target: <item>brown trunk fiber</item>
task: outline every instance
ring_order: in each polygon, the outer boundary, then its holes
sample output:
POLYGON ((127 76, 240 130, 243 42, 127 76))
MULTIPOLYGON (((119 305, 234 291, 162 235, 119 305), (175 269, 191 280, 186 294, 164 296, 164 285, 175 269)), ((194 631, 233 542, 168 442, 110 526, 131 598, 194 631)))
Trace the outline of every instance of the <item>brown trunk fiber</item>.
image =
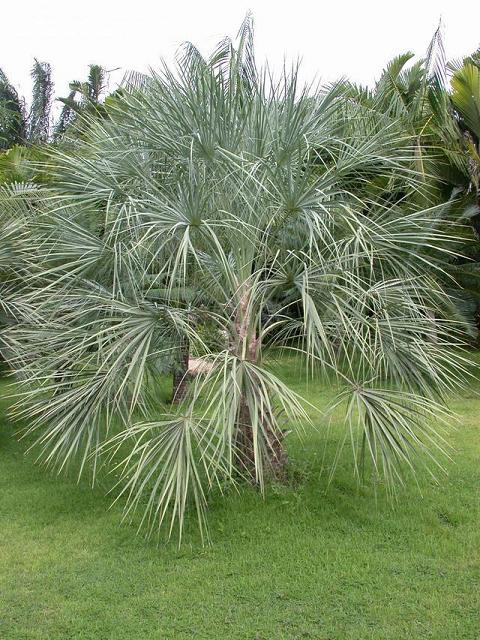
MULTIPOLYGON (((249 408, 245 397, 242 393, 237 420, 237 437, 236 441, 240 470, 255 482, 255 461, 252 422, 249 408)), ((283 433, 274 427, 275 423, 273 416, 263 415, 263 433, 266 440, 266 445, 259 454, 264 456, 263 463, 266 473, 280 478, 284 473, 288 459, 283 444, 283 433)), ((237 339, 235 345, 239 357, 244 358, 253 363, 258 363, 260 345, 255 331, 250 328, 249 293, 248 288, 241 297, 236 321, 237 339)))
POLYGON ((255 479, 255 464, 253 440, 253 431, 251 425, 250 411, 244 396, 240 401, 237 428, 237 442, 236 442, 240 467, 240 471, 245 474, 251 479, 255 479))
MULTIPOLYGON (((270 416, 264 416, 263 421, 263 430, 264 436, 267 440, 265 449, 261 452, 264 457, 263 464, 266 474, 274 477, 278 479, 284 477, 288 458, 286 451, 283 444, 283 432, 273 428, 270 416)), ((255 470, 255 461, 253 437, 253 430, 251 424, 250 410, 245 399, 242 398, 238 416, 237 442, 236 442, 240 467, 240 471, 253 481, 256 481, 255 470)))
POLYGON ((189 379, 189 375, 188 371, 189 367, 189 343, 188 339, 183 339, 179 351, 179 358, 173 373, 173 387, 172 404, 180 404, 185 399, 188 389, 189 379))

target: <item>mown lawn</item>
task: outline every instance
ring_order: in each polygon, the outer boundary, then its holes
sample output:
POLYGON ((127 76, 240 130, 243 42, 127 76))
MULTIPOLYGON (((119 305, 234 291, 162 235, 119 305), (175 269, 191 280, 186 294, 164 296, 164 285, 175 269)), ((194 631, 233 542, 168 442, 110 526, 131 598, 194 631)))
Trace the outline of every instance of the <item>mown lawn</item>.
MULTIPOLYGON (((261 640, 302 639, 479 639, 480 631, 480 398, 472 385, 452 404, 462 417, 451 437, 455 450, 447 474, 436 484, 425 476, 400 491, 395 506, 387 501, 382 490, 358 489, 352 477, 352 465, 347 451, 342 457, 334 481, 326 492, 327 479, 320 472, 325 443, 330 454, 340 434, 334 425, 328 437, 321 417, 316 418, 319 431, 291 443, 294 473, 290 485, 271 488, 265 501, 249 488, 213 502, 209 513, 213 545, 203 549, 193 529, 180 551, 174 543, 159 546, 136 535, 132 526, 119 526, 121 504, 107 511, 112 499, 105 496, 107 482, 92 491, 86 482, 78 485, 72 479, 53 477, 24 455, 25 446, 13 437, 14 429, 4 415, 0 432, 0 636, 1 640, 120 639, 216 639, 261 640)), ((296 370, 285 366, 282 375, 319 406, 324 406, 331 392, 317 383, 307 387, 296 370)))

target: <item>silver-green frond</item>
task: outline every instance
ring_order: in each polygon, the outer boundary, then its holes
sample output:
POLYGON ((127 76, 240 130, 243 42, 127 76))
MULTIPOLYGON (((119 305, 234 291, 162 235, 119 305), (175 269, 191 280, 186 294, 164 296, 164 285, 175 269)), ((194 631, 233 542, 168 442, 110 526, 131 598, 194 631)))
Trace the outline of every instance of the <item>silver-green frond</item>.
POLYGON ((176 69, 165 67, 147 80, 129 83, 108 107, 108 117, 90 120, 84 136, 55 151, 48 165, 54 180, 31 231, 30 277, 21 297, 29 313, 8 332, 14 354, 10 360, 24 384, 18 410, 36 434, 42 458, 60 469, 79 458, 81 470, 107 450, 119 464, 128 514, 141 507, 149 529, 167 521, 182 528, 189 500, 194 500, 202 531, 209 489, 247 477, 260 486, 285 463, 284 427, 309 428, 308 412, 302 400, 269 370, 267 352, 276 348, 294 350, 312 371, 324 370, 346 408, 345 429, 352 436, 357 470, 362 456, 391 483, 415 463, 415 451, 442 452, 444 448, 430 423, 444 413, 447 394, 464 377, 464 363, 456 354, 461 326, 449 321, 448 298, 442 288, 445 258, 456 254, 457 241, 442 207, 417 205, 429 201, 424 172, 418 171, 418 137, 397 117, 410 87, 422 78, 417 69, 405 73, 403 57, 386 69, 385 92, 397 95, 394 112, 377 109, 345 92, 342 84, 323 90, 302 89, 296 69, 277 80, 255 65, 251 18, 242 27, 236 44, 223 40, 210 59, 203 59, 193 47, 184 48, 176 69), (159 399, 159 375, 169 370, 185 340, 204 365, 179 406, 168 411, 159 399), (206 325, 212 341, 199 328, 206 325))

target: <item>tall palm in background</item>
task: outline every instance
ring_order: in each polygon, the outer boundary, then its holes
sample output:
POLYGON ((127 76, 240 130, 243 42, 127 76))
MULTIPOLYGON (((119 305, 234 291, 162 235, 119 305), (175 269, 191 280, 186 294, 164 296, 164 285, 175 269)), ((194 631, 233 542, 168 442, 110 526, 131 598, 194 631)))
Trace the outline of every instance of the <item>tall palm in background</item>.
POLYGON ((25 138, 26 132, 24 106, 15 88, 9 81, 4 72, 0 68, 0 149, 7 149, 16 144, 22 143, 25 138))
POLYGON ((51 76, 51 66, 47 63, 40 62, 36 59, 31 74, 33 83, 31 107, 27 119, 27 139, 30 144, 35 144, 44 143, 48 141, 50 133, 51 119, 51 110, 53 95, 53 82, 51 76))
POLYGON ((24 100, 20 98, 17 92, 4 73, 0 69, 0 148, 8 149, 16 144, 35 144, 46 142, 49 138, 53 89, 53 84, 51 76, 51 68, 49 64, 35 60, 31 73, 33 84, 31 104, 28 112, 24 100))
POLYGON ((207 491, 245 477, 262 487, 268 477, 282 475, 287 462, 283 426, 309 428, 306 404, 268 367, 268 351, 290 349, 310 370, 328 377, 338 392, 334 405, 344 406, 346 438, 352 445, 356 473, 367 460, 391 488, 404 469, 415 469, 418 450, 430 460, 445 447, 434 423, 445 416, 445 395, 463 376, 463 365, 451 348, 457 345, 456 326, 448 321, 449 301, 439 283, 445 258, 456 250, 441 207, 419 208, 418 201, 427 202, 430 190, 418 168, 418 135, 388 113, 345 95, 343 85, 319 92, 299 87, 296 68, 277 82, 254 64, 252 23, 246 19, 235 46, 225 39, 207 61, 189 44, 174 71, 168 69, 127 87, 110 105, 106 118, 93 120, 82 139, 55 151, 49 167, 55 184, 43 199, 41 218, 23 234, 29 274, 22 297, 23 322, 4 333, 19 378, 24 386, 20 411, 37 435, 44 459, 62 469, 77 457, 82 469, 108 451, 119 466, 129 515, 138 507, 144 508, 143 521, 150 530, 170 519, 170 532, 177 521, 181 531, 190 499, 195 503, 200 529, 204 529, 207 491), (158 374, 168 369, 186 340, 205 365, 178 407, 165 407, 159 399, 158 374), (208 326, 209 341, 198 328, 208 326), (185 305, 185 291, 194 292, 185 305))
POLYGON ((65 98, 58 98, 64 105, 54 129, 54 135, 57 139, 65 133, 67 126, 73 122, 78 116, 86 111, 95 113, 105 92, 107 85, 107 73, 106 69, 99 65, 90 65, 88 78, 85 82, 77 81, 70 82, 70 94, 65 98))

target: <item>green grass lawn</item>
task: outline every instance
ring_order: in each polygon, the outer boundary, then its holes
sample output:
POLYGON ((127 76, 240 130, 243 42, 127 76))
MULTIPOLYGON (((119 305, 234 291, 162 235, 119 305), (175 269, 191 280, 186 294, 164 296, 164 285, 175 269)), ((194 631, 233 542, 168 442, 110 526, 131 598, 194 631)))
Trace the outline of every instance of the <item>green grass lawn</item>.
MULTIPOLYGON (((400 491, 395 506, 387 501, 382 490, 358 489, 352 477, 352 463, 347 451, 342 457, 336 475, 327 492, 325 475, 319 475, 325 445, 330 453, 340 432, 334 426, 328 435, 321 418, 316 418, 319 430, 290 445, 294 477, 288 486, 271 487, 265 501, 249 488, 212 502, 209 519, 213 545, 203 549, 194 530, 188 532, 186 544, 179 550, 174 543, 159 546, 136 535, 133 526, 119 525, 121 504, 107 511, 112 500, 105 495, 107 483, 93 490, 70 479, 51 476, 24 454, 25 445, 16 441, 13 428, 4 415, 0 432, 0 636, 1 640, 120 639, 216 639, 261 640, 302 639, 479 639, 480 631, 480 398, 471 386, 452 405, 462 418, 450 437, 455 449, 447 474, 436 484, 425 476, 400 491)), ((282 375, 314 403, 324 407, 330 392, 318 384, 307 387, 293 367, 285 367, 282 375)))

